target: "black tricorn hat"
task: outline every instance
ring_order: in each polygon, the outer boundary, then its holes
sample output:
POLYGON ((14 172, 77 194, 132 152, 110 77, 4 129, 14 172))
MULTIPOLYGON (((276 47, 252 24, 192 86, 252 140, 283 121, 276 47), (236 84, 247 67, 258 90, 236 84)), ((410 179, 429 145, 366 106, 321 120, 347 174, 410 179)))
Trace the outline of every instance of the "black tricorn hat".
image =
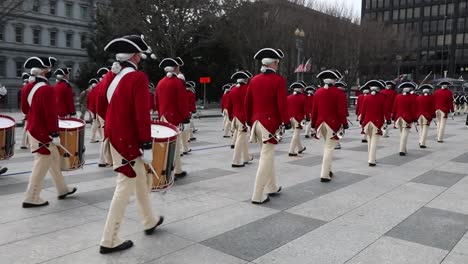
POLYGON ((430 84, 423 84, 419 86, 418 86, 417 90, 421 90, 428 89, 432 90, 435 88, 430 84))
POLYGON ((55 64, 58 60, 54 57, 48 57, 49 63, 51 66, 50 65, 51 68, 54 67, 55 64))
POLYGON ((53 61, 49 59, 53 57, 31 57, 27 59, 24 64, 24 68, 28 69, 35 68, 49 68, 53 67, 53 63, 56 63, 53 61))
POLYGON ((61 68, 57 69, 54 73, 56 75, 66 75, 70 74, 72 69, 70 68, 61 68))
POLYGON ((450 81, 442 80, 444 81, 440 81, 438 84, 439 86, 446 85, 450 86, 454 84, 450 81))
POLYGON ((341 87, 346 88, 347 86, 347 84, 345 82, 341 81, 337 82, 335 84, 336 87, 341 87))
POLYGON ((318 80, 319 79, 335 79, 335 80, 343 78, 340 72, 336 70, 326 70, 321 72, 316 76, 318 80))
POLYGON ((394 88, 396 85, 397 84, 393 81, 389 80, 390 81, 385 81, 385 84, 388 85, 392 85, 394 88))
POLYGON ((234 84, 229 83, 227 84, 226 84, 222 86, 222 90, 226 90, 231 88, 233 85, 234 84))
POLYGON ((97 73, 98 77, 100 77, 104 75, 110 71, 108 67, 102 67, 98 69, 97 73))
POLYGON ((244 71, 238 71, 234 73, 231 77, 232 80, 243 79, 247 79, 251 78, 251 75, 248 73, 244 71))
POLYGON ((414 89, 416 88, 416 84, 412 82, 405 82, 401 83, 398 87, 400 89, 406 88, 410 88, 414 89))
POLYGON ((30 76, 31 75, 25 72, 23 72, 21 77, 24 81, 25 80, 29 79, 30 76))
POLYGON ((113 53, 151 53, 152 51, 148 44, 144 40, 144 35, 128 35, 123 37, 114 39, 109 42, 105 47, 104 50, 113 53))
POLYGON ((171 67, 183 66, 184 65, 182 60, 178 57, 179 58, 165 58, 160 62, 159 66, 160 68, 171 67))
POLYGON ((360 89, 364 89, 364 87, 370 89, 370 87, 377 87, 381 89, 383 89, 385 87, 385 83, 381 82, 383 81, 377 80, 371 80, 367 82, 366 82, 362 88, 360 89))
POLYGON ((185 83, 187 87, 194 88, 196 87, 196 83, 193 81, 188 81, 185 83))
POLYGON ((312 85, 311 85, 306 87, 305 86, 304 91, 309 91, 310 90, 315 91, 316 89, 317 88, 312 85))
POLYGON ((254 55, 254 59, 257 60, 261 60, 265 58, 277 59, 281 59, 284 58, 284 53, 279 49, 268 48, 264 48, 260 50, 254 55))
POLYGON ((300 81, 295 81, 297 82, 292 83, 289 88, 292 89, 303 89, 307 86, 305 85, 304 84, 304 83, 300 81))
POLYGON ((89 85, 96 84, 99 82, 96 78, 93 78, 89 80, 88 83, 89 85))

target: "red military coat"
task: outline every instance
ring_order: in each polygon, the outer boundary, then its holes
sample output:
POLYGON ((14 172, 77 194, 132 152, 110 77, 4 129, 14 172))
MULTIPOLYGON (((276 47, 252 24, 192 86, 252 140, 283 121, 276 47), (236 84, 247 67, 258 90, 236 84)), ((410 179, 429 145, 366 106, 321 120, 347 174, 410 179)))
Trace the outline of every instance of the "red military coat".
MULTIPOLYGON (((256 75, 251 80, 248 87, 245 102, 245 107, 246 121, 250 127, 257 121, 261 123, 265 129, 269 131, 273 136, 282 123, 288 125, 290 124, 289 115, 287 111, 287 91, 286 80, 278 74, 268 70, 267 72, 256 75)), ((277 144, 276 140, 274 138, 267 142, 273 144, 277 144)))
POLYGON ((380 130, 383 126, 388 112, 386 111, 385 107, 385 103, 386 99, 385 95, 378 93, 374 95, 370 94, 366 96, 366 98, 363 103, 362 107, 361 116, 361 124, 363 128, 369 123, 372 122, 380 130))
POLYGON ((57 112, 59 117, 64 117, 73 114, 75 114, 76 110, 75 109, 75 104, 74 100, 73 91, 71 85, 67 82, 69 81, 61 80, 56 83, 54 87, 56 100, 56 106, 57 112))
POLYGON ((392 113, 394 102, 397 95, 397 92, 393 89, 385 89, 380 92, 380 93, 386 96, 385 105, 386 112, 387 112, 391 115, 392 113))
POLYGON ((294 94, 290 95, 287 97, 288 107, 288 112, 290 119, 293 118, 298 122, 301 122, 306 116, 307 109, 306 106, 307 97, 304 94, 300 93, 295 95, 294 94))
POLYGON ((158 106, 159 117, 164 116, 167 120, 170 123, 177 126, 185 120, 190 117, 190 112, 188 106, 188 102, 186 88, 184 82, 180 79, 175 76, 171 77, 165 77, 159 81, 156 89, 155 100, 157 108, 158 106))
POLYGON ((95 101, 96 105, 96 114, 105 120, 107 112, 108 104, 106 92, 108 87, 114 78, 115 78, 116 74, 111 71, 109 71, 109 72, 105 74, 101 81, 93 88, 98 91, 97 92, 97 93, 95 101))
POLYGON ((230 120, 234 120, 233 119, 235 116, 241 123, 245 124, 247 120, 246 119, 245 111, 244 106, 245 99, 248 87, 249 86, 245 84, 241 84, 240 87, 235 86, 230 90, 229 95, 229 100, 227 101, 227 105, 226 109, 228 110, 230 120))
POLYGON ((313 104, 314 98, 313 94, 307 94, 306 96, 305 111, 306 117, 310 119, 312 114, 313 104))
MULTIPOLYGON (((49 143, 51 139, 50 135, 59 132, 58 123, 58 117, 56 109, 56 102, 54 90, 48 83, 47 79, 39 77, 36 77, 36 82, 29 83, 22 89, 21 100, 21 110, 28 118, 26 129, 35 139, 44 144, 49 143), (32 99, 31 106, 28 102, 28 97, 35 84, 40 82, 44 82, 44 85, 36 91, 32 99)), ((35 152, 45 155, 49 155, 50 151, 46 147, 42 147, 35 152)))
POLYGON ((430 94, 426 95, 419 95, 417 98, 417 117, 418 119, 420 116, 424 116, 427 120, 429 124, 431 122, 435 112, 434 96, 430 94))
POLYGON ((341 101, 345 103, 340 106, 343 107, 347 117, 348 115, 349 117, 348 107, 347 96, 346 92, 340 89, 338 89, 341 93, 339 94, 340 98, 341 101))
MULTIPOLYGON (((105 134, 111 144, 124 159, 129 162, 134 160, 142 155, 140 149, 142 145, 152 141, 151 132, 151 122, 148 86, 148 79, 143 72, 136 70, 122 77, 115 90, 108 106, 105 122, 105 134)), ((114 170, 132 178, 136 176, 136 174, 129 163, 128 163, 114 170)), ((104 93, 107 95, 107 86, 104 93)))
POLYGON ((322 88, 318 89, 314 96, 314 102, 313 107, 312 116, 311 120, 314 128, 318 128, 322 123, 326 123, 332 130, 336 132, 343 126, 348 126, 346 114, 347 112, 346 101, 343 100, 343 92, 334 86, 330 86, 328 89, 322 88))
POLYGON ((361 115, 362 111, 362 107, 366 97, 367 97, 367 94, 361 94, 357 97, 356 110, 355 108, 355 113, 357 116, 361 115))
POLYGON ((407 93, 408 94, 401 94, 397 95, 392 112, 392 119, 395 121, 401 118, 407 123, 409 124, 417 120, 417 106, 413 96, 411 94, 407 93))
POLYGON ((439 110, 443 111, 446 115, 449 113, 454 111, 453 100, 453 96, 452 92, 448 89, 439 89, 434 92, 434 96, 435 110, 439 110))
POLYGON ((229 95, 230 91, 228 91, 224 93, 221 99, 221 110, 223 111, 228 109, 229 95))
POLYGON ((88 111, 89 111, 94 115, 96 115, 96 102, 98 90, 97 90, 95 86, 94 89, 93 87, 89 93, 88 92, 87 107, 88 111))

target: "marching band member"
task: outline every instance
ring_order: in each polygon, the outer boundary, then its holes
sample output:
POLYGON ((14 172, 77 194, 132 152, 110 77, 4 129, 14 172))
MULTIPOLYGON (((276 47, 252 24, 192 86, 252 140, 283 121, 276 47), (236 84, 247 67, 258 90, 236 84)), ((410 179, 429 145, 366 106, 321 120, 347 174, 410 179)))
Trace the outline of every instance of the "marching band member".
MULTIPOLYGON (((189 154, 192 151, 189 146, 190 138, 190 133, 191 129, 190 127, 190 123, 188 124, 184 124, 184 128, 182 132, 181 133, 181 143, 182 151, 183 155, 189 154)), ((191 113, 192 109, 191 104, 191 96, 192 92, 190 90, 191 86, 192 88, 192 83, 190 82, 186 82, 184 77, 184 84, 186 88, 185 90, 186 92, 187 106, 190 112, 190 114, 189 118, 191 119, 192 114, 191 113)))
POLYGON ((92 122, 91 125, 91 138, 90 143, 96 143, 100 141, 96 139, 96 134, 97 132, 102 140, 103 136, 103 135, 101 130, 99 126, 99 121, 97 121, 96 112, 96 98, 98 90, 96 89, 95 88, 98 82, 100 82, 96 79, 94 78, 89 80, 88 85, 89 83, 89 90, 87 104, 87 108, 90 113, 92 122))
POLYGON ((283 122, 286 130, 291 128, 289 117, 286 110, 287 106, 286 81, 283 77, 276 73, 280 60, 284 57, 284 53, 280 49, 265 48, 258 51, 253 58, 262 62, 261 73, 252 78, 247 89, 245 104, 246 123, 251 127, 251 142, 261 142, 261 150, 259 163, 252 198, 252 204, 260 204, 268 202, 271 196, 278 195, 282 188, 277 183, 277 178, 275 172, 275 145, 279 142, 275 134, 283 122))
POLYGON ((346 114, 346 102, 343 98, 342 93, 335 85, 336 81, 342 78, 341 73, 335 70, 325 70, 317 75, 317 78, 323 81, 324 86, 318 89, 314 96, 314 102, 311 121, 313 126, 316 130, 317 134, 324 139, 324 150, 321 173, 321 182, 329 182, 333 176, 332 167, 333 152, 345 129, 348 129, 348 124, 346 114))
MULTIPOLYGON (((24 115, 24 122, 22 138, 20 146, 21 149, 27 149, 28 142, 27 141, 27 133, 26 129, 27 125, 27 117, 28 116, 24 115)), ((22 87, 20 90, 20 96, 23 90, 29 82, 30 75, 28 73, 24 72, 22 75, 23 82, 22 87)), ((21 106, 21 101, 20 104, 21 106)), ((21 96, 20 97, 21 99, 21 96)))
POLYGON ((100 148, 100 154, 99 158, 98 167, 108 167, 112 166, 113 162, 109 147, 108 140, 105 134, 105 126, 108 104, 107 96, 106 92, 108 87, 113 80, 115 78, 116 74, 105 67, 98 69, 97 74, 99 78, 99 82, 94 89, 97 91, 95 98, 96 120, 100 130, 101 130, 102 140, 100 148))
POLYGON ((150 82, 148 88, 149 95, 150 113, 151 115, 155 112, 157 111, 155 102, 154 93, 151 91, 155 90, 155 86, 154 83, 150 82))
POLYGON ((435 113, 434 97, 431 93, 433 86, 429 84, 425 84, 418 87, 418 90, 422 91, 422 94, 418 96, 417 101, 417 114, 419 129, 419 144, 420 148, 426 148, 426 141, 430 124, 435 113))
MULTIPOLYGON (((7 92, 7 88, 6 90, 5 86, 0 86, 0 99, 2 99, 5 95, 6 97, 7 92)), ((0 166, 0 175, 1 175, 7 172, 9 170, 7 169, 9 168, 0 166)))
POLYGON ((312 134, 315 134, 315 132, 312 132, 312 128, 310 119, 311 117, 313 105, 313 97, 315 90, 316 90, 314 86, 307 86, 304 90, 304 91, 306 95, 307 96, 305 105, 306 111, 306 120, 309 120, 306 122, 305 137, 306 138, 310 138, 312 134))
POLYGON ((118 234, 130 196, 135 192, 140 215, 144 226, 146 235, 151 235, 158 226, 162 224, 164 217, 160 216, 155 217, 151 209, 150 193, 152 177, 148 175, 144 164, 152 161, 152 145, 150 108, 148 96, 148 78, 144 73, 138 70, 138 65, 142 59, 146 58, 146 53, 152 53, 151 49, 144 41, 142 36, 131 35, 109 41, 104 50, 116 54, 116 60, 111 69, 116 76, 107 88, 108 109, 106 119, 105 133, 108 138, 114 163, 114 169, 117 173, 117 183, 115 191, 110 207, 100 245, 100 253, 105 254, 125 250, 134 245, 130 240, 123 241, 119 238, 118 234))
POLYGON ((441 81, 438 85, 442 87, 434 92, 434 96, 435 112, 437 120, 437 142, 442 143, 443 141, 445 130, 448 115, 454 111, 452 100, 453 96, 451 91, 448 89, 450 85, 454 85, 448 81, 441 81))
MULTIPOLYGON (((363 86, 359 89, 362 93, 357 97, 356 108, 355 107, 356 121, 358 121, 361 123, 361 121, 362 107, 366 97, 370 92, 369 87, 365 86, 363 86)), ((368 137, 364 134, 362 134, 361 142, 364 143, 368 143, 367 138, 368 137)))
MULTIPOLYGON (((164 69, 166 76, 162 79, 161 79, 157 85, 155 96, 155 101, 158 111, 160 120, 166 122, 170 123, 180 128, 184 124, 188 124, 190 115, 187 104, 186 91, 185 83, 179 78, 176 77, 180 72, 180 68, 183 64, 180 60, 172 58, 164 58, 159 65, 159 67, 164 69)), ((187 175, 187 172, 182 170, 180 148, 182 139, 180 135, 177 139, 175 158, 175 176, 179 178, 187 175)))
MULTIPOLYGON (((227 108, 227 107, 229 100, 229 94, 230 90, 233 85, 231 84, 225 84, 222 88, 224 92, 222 97, 221 100, 221 108, 223 116, 223 130, 224 132, 223 137, 225 138, 229 138, 231 137, 229 133, 231 132, 231 121, 229 118, 229 114, 227 108)), ((232 143, 231 146, 233 145, 232 143)))
POLYGON ((56 75, 57 81, 54 87, 55 95, 56 96, 57 112, 60 118, 70 117, 76 115, 74 97, 72 87, 70 84, 69 79, 71 71, 71 68, 58 68, 54 74, 56 75))
POLYGON ((400 84, 398 88, 402 91, 401 94, 398 94, 395 100, 392 112, 392 119, 396 128, 400 129, 400 143, 399 156, 406 156, 407 152, 407 142, 411 127, 411 123, 415 122, 417 121, 416 112, 416 105, 410 92, 417 86, 411 82, 405 82, 400 84))
POLYGON ((48 170, 54 181, 59 200, 65 199, 68 196, 76 192, 77 188, 69 188, 66 184, 60 168, 60 155, 57 147, 60 143, 58 123, 58 118, 54 93, 54 89, 48 84, 48 78, 51 74, 51 69, 55 63, 56 59, 51 57, 47 58, 31 57, 24 63, 24 68, 31 69, 31 73, 30 82, 23 88, 21 99, 21 110, 28 118, 26 130, 28 134, 28 141, 30 145, 31 152, 35 154, 35 160, 22 208, 26 208, 39 207, 48 205, 48 201, 45 201, 40 197, 43 181, 48 170))
POLYGON ((293 136, 290 145, 289 152, 289 156, 296 156, 303 153, 307 149, 302 144, 300 140, 300 136, 302 129, 302 124, 301 124, 304 119, 309 119, 309 117, 306 117, 306 112, 311 112, 306 107, 307 97, 302 93, 305 87, 304 83, 298 82, 294 82, 290 87, 290 89, 293 89, 293 93, 287 97, 288 113, 290 117, 290 120, 293 131, 293 136))
POLYGON ((248 81, 253 75, 247 71, 238 71, 231 76, 231 79, 236 81, 236 85, 231 88, 229 97, 231 97, 227 104, 227 111, 232 124, 231 127, 233 134, 237 134, 237 138, 236 138, 232 163, 232 167, 243 167, 253 160, 253 156, 250 156, 248 146, 248 128, 246 124, 246 118, 244 110, 244 103, 247 91, 248 81))
MULTIPOLYGON (((390 80, 385 82, 386 86, 384 90, 381 91, 382 94, 386 96, 386 100, 385 103, 386 107, 386 111, 390 112, 390 115, 392 115, 393 106, 395 101, 396 95, 397 97, 397 93, 395 90, 396 84, 395 82, 390 80)), ((383 137, 387 138, 389 137, 388 134, 390 129, 385 129, 383 133, 383 137)))
POLYGON ((189 89, 187 90, 191 93, 188 93, 189 103, 189 110, 191 113, 190 123, 189 136, 189 141, 194 141, 197 139, 193 136, 193 132, 194 133, 197 131, 194 124, 193 116, 196 112, 196 92, 195 87, 196 89, 196 83, 192 81, 187 82, 188 86, 189 84, 189 89))
MULTIPOLYGON (((348 108, 347 96, 346 92, 347 88, 347 84, 346 83, 342 81, 339 81, 335 83, 335 86, 342 92, 338 94, 341 96, 341 101, 343 101, 346 103, 341 106, 345 108, 344 110, 346 113, 346 117, 350 116, 349 115, 348 108)), ((341 149, 341 145, 339 141, 338 141, 336 145, 335 149, 341 149)))
POLYGON ((390 120, 390 113, 386 107, 385 103, 386 99, 385 95, 381 94, 380 91, 385 87, 385 83, 375 80, 371 80, 364 85, 364 87, 368 87, 371 92, 370 93, 363 102, 361 114, 361 119, 362 133, 367 136, 368 148, 368 160, 369 166, 373 167, 376 166, 376 153, 379 140, 382 134, 382 128, 384 125, 385 120, 390 120))

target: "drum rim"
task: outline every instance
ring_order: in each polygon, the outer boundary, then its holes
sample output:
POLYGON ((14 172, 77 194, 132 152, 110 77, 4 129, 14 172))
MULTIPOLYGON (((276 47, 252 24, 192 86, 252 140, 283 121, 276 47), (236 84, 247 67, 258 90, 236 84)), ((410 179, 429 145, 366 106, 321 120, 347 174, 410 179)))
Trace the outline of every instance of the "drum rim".
POLYGON ((68 118, 58 118, 58 120, 69 121, 76 121, 82 124, 81 126, 73 128, 67 128, 59 127, 60 132, 61 131, 74 130, 78 130, 84 127, 85 127, 86 124, 85 121, 78 118, 75 118, 72 117, 68 118))
POLYGON ((171 141, 171 142, 176 140, 179 134, 179 129, 175 126, 174 125, 167 122, 161 121, 152 121, 151 124, 164 126, 170 128, 176 132, 176 135, 170 137, 162 138, 154 138, 152 137, 153 142, 164 142, 171 141))
POLYGON ((1 129, 7 129, 12 128, 16 126, 16 121, 13 117, 6 115, 0 114, 0 118, 4 118, 9 119, 12 121, 13 121, 13 125, 6 127, 0 128, 1 129))

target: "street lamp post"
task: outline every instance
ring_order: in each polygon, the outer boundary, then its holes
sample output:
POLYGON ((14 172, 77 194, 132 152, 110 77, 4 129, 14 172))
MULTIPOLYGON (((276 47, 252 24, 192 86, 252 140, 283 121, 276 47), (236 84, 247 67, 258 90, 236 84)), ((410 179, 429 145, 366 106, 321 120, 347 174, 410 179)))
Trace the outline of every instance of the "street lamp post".
MULTIPOLYGON (((303 40, 305 36, 305 33, 303 29, 297 28, 296 29, 294 33, 296 37, 296 41, 297 57, 297 65, 298 67, 301 63, 301 54, 303 50, 303 40)), ((300 72, 297 72, 297 80, 302 80, 300 72)))

